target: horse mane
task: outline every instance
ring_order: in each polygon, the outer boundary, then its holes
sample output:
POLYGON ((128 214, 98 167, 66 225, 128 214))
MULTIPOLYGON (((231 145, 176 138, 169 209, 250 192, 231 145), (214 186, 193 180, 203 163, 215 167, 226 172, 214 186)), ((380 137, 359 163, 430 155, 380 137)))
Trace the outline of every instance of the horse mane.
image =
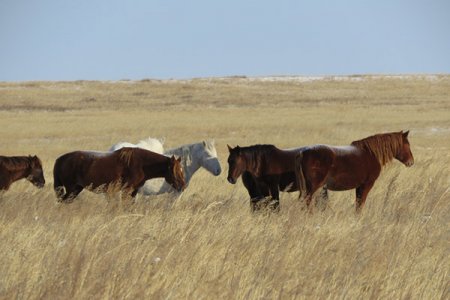
POLYGON ((15 170, 24 168, 32 166, 31 165, 31 157, 23 156, 11 156, 13 157, 0 156, 0 165, 9 170, 15 170))
POLYGON ((203 142, 205 146, 206 149, 211 150, 215 150, 215 145, 213 144, 215 144, 214 140, 206 139, 208 140, 204 140, 203 142))
POLYGON ((133 156, 134 150, 134 148, 130 148, 126 147, 118 150, 119 152, 119 156, 120 160, 121 160, 128 166, 130 166, 130 163, 133 156))
POLYGON ((180 157, 181 157, 183 168, 186 170, 187 167, 191 165, 192 161, 191 148, 197 144, 193 143, 195 144, 187 144, 180 146, 176 148, 169 149, 164 151, 164 155, 174 155, 180 157))
POLYGON ((275 149, 277 149, 274 145, 268 144, 256 144, 258 145, 254 145, 245 147, 240 147, 240 151, 246 155, 247 162, 254 171, 255 174, 258 174, 262 166, 266 161, 267 160, 267 156, 271 154, 275 149))
POLYGON ((359 148, 364 149, 372 153, 378 160, 382 166, 391 161, 401 148, 403 144, 402 133, 393 133, 377 134, 360 140, 354 141, 350 144, 359 148))
POLYGON ((164 152, 164 154, 169 155, 175 155, 182 158, 182 164, 185 170, 186 170, 186 168, 192 164, 192 152, 194 147, 202 144, 203 143, 205 144, 206 149, 210 150, 210 151, 214 149, 215 151, 214 142, 211 140, 205 140, 202 142, 200 142, 182 145, 176 148, 169 149, 164 152))

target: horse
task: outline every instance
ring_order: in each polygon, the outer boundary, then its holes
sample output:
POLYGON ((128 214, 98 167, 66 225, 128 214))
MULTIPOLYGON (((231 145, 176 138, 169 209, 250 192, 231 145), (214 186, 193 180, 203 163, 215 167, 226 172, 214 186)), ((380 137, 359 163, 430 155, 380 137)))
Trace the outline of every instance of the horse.
POLYGON ((66 202, 70 202, 85 188, 92 191, 106 192, 110 186, 119 186, 121 190, 125 192, 123 196, 129 195, 134 199, 140 187, 144 185, 145 181, 152 178, 162 177, 178 191, 184 190, 185 184, 183 172, 180 164, 181 158, 176 159, 173 155, 171 158, 143 149, 126 147, 112 152, 76 151, 64 154, 58 158, 55 163, 53 172, 54 176, 54 189, 59 201, 66 202))
POLYGON ((160 139, 148 137, 150 138, 148 138, 140 141, 136 144, 134 144, 127 142, 120 142, 112 146, 109 150, 111 152, 115 151, 121 148, 128 147, 145 149, 159 154, 163 154, 164 153, 164 149, 163 145, 165 140, 164 138, 158 138, 160 139))
MULTIPOLYGON (((164 154, 167 155, 175 155, 181 158, 185 178, 186 186, 188 186, 191 179, 195 172, 196 172, 201 168, 203 168, 213 175, 218 177, 221 173, 221 166, 218 159, 214 141, 212 140, 206 140, 196 143, 183 145, 179 147, 167 150, 164 154)), ((145 195, 151 195, 174 192, 173 188, 165 182, 159 182, 157 180, 150 180, 145 183, 140 192, 145 195)))
POLYGON ((39 188, 43 188, 45 184, 45 180, 43 172, 42 163, 40 159, 36 156, 29 156, 14 156, 10 157, 4 156, 0 156, 0 190, 8 190, 12 183, 23 178, 25 178, 29 181, 35 186, 39 188))
POLYGON ((340 146, 316 145, 310 146, 304 149, 297 154, 295 160, 295 172, 298 183, 296 184, 300 187, 299 200, 304 194, 307 207, 309 207, 312 196, 317 189, 325 185, 329 190, 338 191, 356 189, 356 199, 355 204, 357 212, 360 212, 365 203, 367 196, 380 174, 382 167, 395 158, 404 164, 405 166, 410 167, 414 164, 414 159, 412 155, 408 138, 409 131, 404 131, 390 133, 378 134, 359 140, 354 141, 348 146, 340 146))
POLYGON ((242 175, 242 181, 248 192, 250 197, 251 210, 255 211, 260 208, 260 202, 268 197, 272 198, 268 208, 278 211, 280 209, 279 204, 279 191, 291 192, 298 191, 297 181, 295 174, 295 160, 297 153, 304 148, 298 148, 282 150, 273 145, 265 145, 255 145, 244 147, 237 146, 233 148, 227 145, 229 152, 228 162, 229 168, 227 180, 232 184, 235 184, 238 178, 242 175))

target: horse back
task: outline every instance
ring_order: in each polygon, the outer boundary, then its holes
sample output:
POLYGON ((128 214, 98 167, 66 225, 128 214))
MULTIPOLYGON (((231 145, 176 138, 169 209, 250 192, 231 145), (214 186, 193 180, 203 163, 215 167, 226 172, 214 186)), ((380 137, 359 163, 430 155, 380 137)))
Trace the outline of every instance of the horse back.
MULTIPOLYGON (((298 190, 295 173, 295 158, 299 151, 301 151, 305 148, 301 148, 281 149, 275 148, 271 154, 266 156, 262 164, 259 176, 252 176, 258 190, 265 191, 263 194, 268 194, 267 185, 276 183, 280 191, 292 192, 298 190)), ((252 188, 255 189, 251 184, 247 184, 246 186, 248 190, 252 188)))
POLYGON ((92 184, 94 188, 103 184, 112 182, 120 179, 122 173, 125 165, 116 152, 109 153, 85 151, 74 151, 60 156, 56 161, 54 167, 54 178, 61 178, 65 182, 70 182, 77 185, 86 186, 92 184))
POLYGON ((334 155, 333 168, 338 169, 349 169, 354 172, 358 172, 358 170, 364 169, 379 169, 381 166, 377 158, 367 151, 363 149, 351 145, 349 146, 328 146, 332 151, 334 155))
POLYGON ((312 174, 323 174, 326 178, 326 184, 330 190, 348 190, 359 186, 365 182, 368 178, 377 178, 380 172, 381 167, 377 159, 368 152, 353 146, 339 146, 315 145, 302 152, 303 156, 303 161, 302 166, 310 176, 315 176, 312 174))
POLYGON ((280 149, 276 149, 271 155, 266 158, 266 165, 265 163, 266 168, 265 173, 268 175, 282 175, 288 173, 294 174, 295 170, 295 158, 299 151, 301 151, 305 148, 294 148, 290 149, 286 149, 284 150, 280 149))

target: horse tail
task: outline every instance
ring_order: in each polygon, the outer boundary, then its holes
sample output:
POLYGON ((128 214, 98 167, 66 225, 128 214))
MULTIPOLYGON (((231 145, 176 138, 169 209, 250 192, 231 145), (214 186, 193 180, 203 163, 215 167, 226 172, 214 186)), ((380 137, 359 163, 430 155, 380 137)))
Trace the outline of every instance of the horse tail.
POLYGON ((296 155, 295 160, 295 172, 299 193, 298 199, 301 199, 303 193, 304 194, 306 195, 306 182, 304 174, 302 165, 303 159, 303 151, 301 151, 296 155))
POLYGON ((60 158, 58 158, 55 163, 53 171, 54 181, 54 190, 57 197, 59 201, 61 201, 65 192, 64 187, 64 185, 61 180, 60 176, 61 172, 60 167, 61 163, 60 158))

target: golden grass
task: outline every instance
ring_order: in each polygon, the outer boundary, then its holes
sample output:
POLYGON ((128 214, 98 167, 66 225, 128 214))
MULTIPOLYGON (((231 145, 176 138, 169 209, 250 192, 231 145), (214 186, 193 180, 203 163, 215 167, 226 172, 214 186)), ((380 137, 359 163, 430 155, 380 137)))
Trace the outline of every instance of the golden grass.
POLYGON ((25 181, 18 182, 0 196, 0 298, 89 299, 122 298, 258 299, 262 298, 337 299, 449 299, 450 242, 450 76, 438 76, 433 79, 418 77, 404 79, 364 76, 361 81, 266 82, 237 78, 163 82, 151 80, 135 82, 56 82, 0 83, 0 155, 37 154, 43 161, 47 183, 44 189, 38 190, 25 181), (281 211, 277 214, 250 214, 248 197, 241 183, 230 185, 226 180, 227 143, 233 146, 260 143, 271 143, 281 147, 291 147, 317 143, 346 144, 376 133, 410 129, 410 140, 416 164, 410 169, 396 161, 387 165, 369 196, 361 217, 354 214, 354 191, 331 193, 328 210, 310 215, 303 211, 296 194, 281 194, 281 211), (139 197, 133 207, 123 207, 118 196, 105 196, 83 191, 71 205, 57 203, 52 187, 52 170, 55 159, 63 153, 79 149, 105 150, 118 141, 136 142, 149 136, 166 138, 167 148, 215 137, 224 174, 215 178, 203 170, 194 176, 189 187, 180 199, 167 196, 139 197))

